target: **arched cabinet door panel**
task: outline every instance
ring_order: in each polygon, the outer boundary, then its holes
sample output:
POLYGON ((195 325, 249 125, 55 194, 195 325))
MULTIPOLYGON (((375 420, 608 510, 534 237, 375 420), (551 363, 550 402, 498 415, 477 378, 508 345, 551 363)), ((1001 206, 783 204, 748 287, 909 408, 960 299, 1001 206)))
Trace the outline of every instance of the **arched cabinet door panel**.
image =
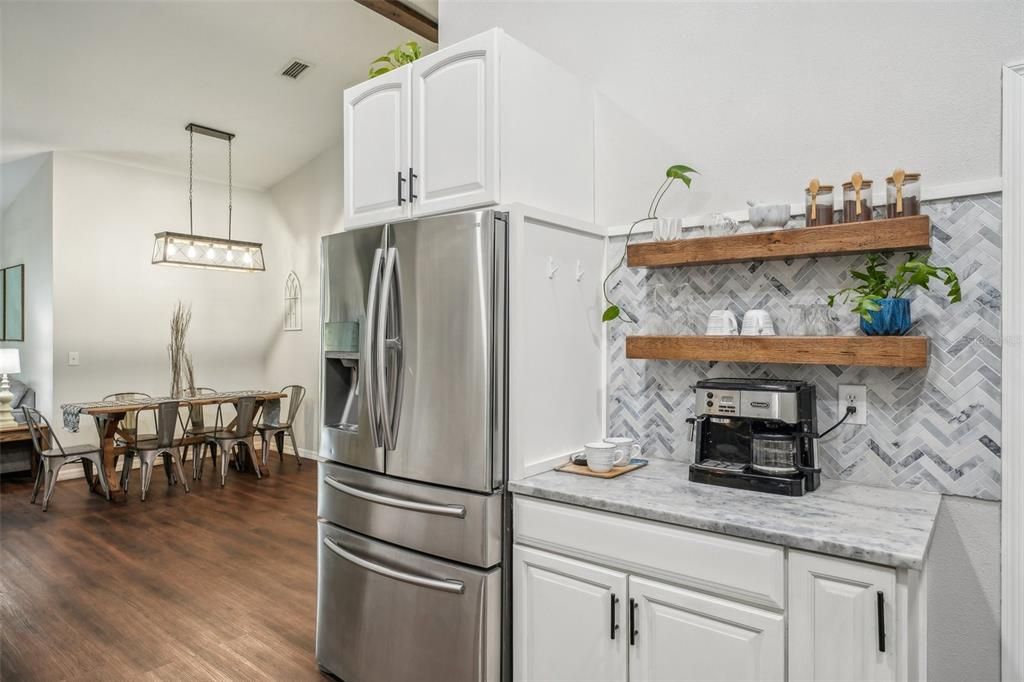
POLYGON ((414 216, 435 214, 463 208, 493 204, 499 201, 499 184, 498 31, 489 31, 450 48, 422 58, 412 64, 412 161, 415 177, 411 178, 414 198, 412 209, 414 216))
POLYGON ((343 148, 345 173, 343 178, 345 223, 346 229, 374 225, 410 217, 408 177, 410 164, 410 68, 401 68, 345 90, 344 96, 344 125, 343 148))

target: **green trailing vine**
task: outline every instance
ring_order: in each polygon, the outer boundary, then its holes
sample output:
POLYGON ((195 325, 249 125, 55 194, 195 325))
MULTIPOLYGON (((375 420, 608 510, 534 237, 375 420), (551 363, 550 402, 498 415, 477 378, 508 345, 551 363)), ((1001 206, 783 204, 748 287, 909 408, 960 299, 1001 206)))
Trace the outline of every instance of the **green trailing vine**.
POLYGON ((602 284, 602 290, 605 301, 609 304, 602 314, 602 322, 608 322, 618 319, 628 322, 637 322, 634 317, 625 311, 610 298, 608 288, 608 283, 611 278, 624 264, 630 239, 636 226, 644 222, 657 219, 657 211, 661 201, 667 191, 676 180, 683 182, 688 189, 691 185, 692 179, 689 174, 700 174, 695 170, 685 165, 677 164, 668 168, 666 172, 666 178, 655 193, 650 203, 647 216, 637 220, 631 225, 627 233, 622 256, 616 266, 609 271, 602 284))
POLYGON ((872 321, 872 313, 881 310, 879 300, 889 298, 902 298, 914 285, 929 290, 929 283, 931 279, 940 280, 947 288, 947 295, 951 303, 961 302, 961 289, 958 277, 952 268, 930 264, 928 255, 919 259, 915 253, 909 253, 905 262, 897 267, 895 273, 891 276, 887 273, 888 259, 886 255, 876 253, 867 256, 866 265, 863 271, 850 270, 850 275, 861 283, 856 286, 844 288, 828 296, 828 305, 832 307, 839 296, 845 304, 854 301, 851 310, 869 323, 872 321))
POLYGON ((369 69, 369 78, 374 78, 389 72, 402 66, 413 62, 422 56, 422 51, 420 45, 415 41, 410 41, 396 47, 384 55, 371 62, 369 69))

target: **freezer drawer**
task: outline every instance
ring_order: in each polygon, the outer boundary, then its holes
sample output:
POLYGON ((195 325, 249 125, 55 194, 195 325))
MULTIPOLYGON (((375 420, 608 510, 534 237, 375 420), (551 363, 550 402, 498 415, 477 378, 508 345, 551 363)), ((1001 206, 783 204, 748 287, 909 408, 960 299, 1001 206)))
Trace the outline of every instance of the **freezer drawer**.
POLYGON ((437 556, 481 567, 495 566, 501 561, 502 493, 480 494, 415 483, 321 461, 318 497, 318 516, 332 523, 368 536, 437 556))
POLYGON ((320 665, 347 682, 375 682, 409 680, 491 681, 500 679, 501 611, 501 569, 477 570, 382 543, 319 521, 318 526, 319 554, 316 657, 320 665))

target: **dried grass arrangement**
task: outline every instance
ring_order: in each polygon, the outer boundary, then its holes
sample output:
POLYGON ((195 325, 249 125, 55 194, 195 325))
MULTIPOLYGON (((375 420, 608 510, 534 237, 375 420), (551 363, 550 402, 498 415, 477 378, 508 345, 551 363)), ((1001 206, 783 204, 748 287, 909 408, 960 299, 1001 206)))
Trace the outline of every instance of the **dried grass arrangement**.
POLYGON ((171 341, 167 346, 169 357, 171 374, 170 397, 175 398, 183 397, 182 384, 182 377, 187 368, 187 378, 190 390, 194 390, 194 375, 190 356, 185 351, 185 342, 191 319, 191 306, 186 306, 178 300, 170 321, 171 341))

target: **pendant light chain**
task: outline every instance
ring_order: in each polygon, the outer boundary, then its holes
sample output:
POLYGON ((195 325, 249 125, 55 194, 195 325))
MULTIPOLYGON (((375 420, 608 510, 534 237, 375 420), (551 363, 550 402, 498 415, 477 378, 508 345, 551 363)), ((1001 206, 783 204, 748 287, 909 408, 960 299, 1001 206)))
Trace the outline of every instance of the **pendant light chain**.
POLYGON ((188 188, 189 206, 190 235, 194 235, 193 212, 193 158, 194 132, 190 126, 189 131, 190 135, 189 154, 189 183, 188 188))
POLYGON ((266 272, 262 243, 251 241, 235 241, 233 231, 234 193, 233 144, 234 134, 195 123, 190 123, 184 128, 189 132, 188 151, 188 232, 181 226, 178 231, 164 231, 154 234, 152 264, 185 266, 218 270, 257 272, 266 272), (227 142, 228 208, 227 223, 227 238, 221 233, 214 236, 201 228, 197 234, 195 227, 196 162, 195 134, 213 138, 221 142, 227 142))
POLYGON ((232 140, 228 139, 228 176, 229 181, 228 204, 228 239, 231 240, 232 218, 232 189, 233 185, 232 180, 232 140))

